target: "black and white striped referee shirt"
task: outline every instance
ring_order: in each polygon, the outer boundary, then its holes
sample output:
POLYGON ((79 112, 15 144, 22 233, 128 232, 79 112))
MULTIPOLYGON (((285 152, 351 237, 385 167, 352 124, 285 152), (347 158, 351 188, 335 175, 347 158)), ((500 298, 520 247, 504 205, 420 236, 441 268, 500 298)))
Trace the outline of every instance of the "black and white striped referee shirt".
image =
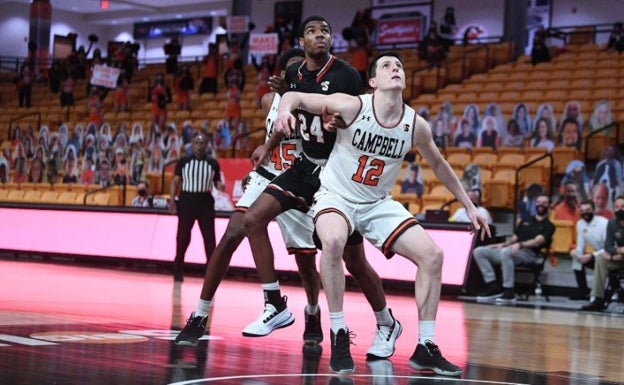
POLYGON ((181 192, 190 193, 207 193, 211 191, 215 183, 221 180, 221 175, 219 163, 213 158, 208 156, 202 159, 197 158, 193 154, 178 161, 174 174, 181 178, 181 192))

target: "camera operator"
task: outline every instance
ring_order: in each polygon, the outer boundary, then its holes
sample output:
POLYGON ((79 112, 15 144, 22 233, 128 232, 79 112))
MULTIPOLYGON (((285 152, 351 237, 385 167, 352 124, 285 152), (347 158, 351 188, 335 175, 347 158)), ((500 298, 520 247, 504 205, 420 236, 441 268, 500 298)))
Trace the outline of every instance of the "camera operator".
POLYGON ((170 42, 164 45, 163 47, 165 55, 167 55, 166 64, 166 73, 169 74, 174 74, 174 75, 178 73, 178 57, 181 53, 181 47, 177 35, 171 38, 170 42))
POLYGON ((132 207, 152 207, 152 198, 149 194, 147 184, 148 183, 144 181, 142 181, 137 184, 137 195, 132 199, 131 204, 132 207))

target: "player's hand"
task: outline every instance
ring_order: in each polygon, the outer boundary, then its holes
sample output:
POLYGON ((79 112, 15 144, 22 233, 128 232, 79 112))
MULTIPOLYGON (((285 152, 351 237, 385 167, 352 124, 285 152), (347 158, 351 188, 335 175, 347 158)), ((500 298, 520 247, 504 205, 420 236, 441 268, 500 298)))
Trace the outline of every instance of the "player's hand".
POLYGON ((251 162, 254 169, 259 165, 265 164, 269 155, 269 154, 266 147, 266 142, 265 144, 259 145, 252 153, 250 157, 251 162))
POLYGON ((487 234, 487 238, 491 238, 491 232, 485 216, 480 213, 476 208, 469 208, 467 214, 471 221, 471 231, 480 232, 480 238, 482 242, 487 234))
POLYGON ((275 131, 283 134, 287 137, 291 136, 294 131, 296 127, 296 120, 295 116, 290 113, 286 113, 284 114, 279 114, 276 119, 274 125, 275 131))
POLYGON ((285 79, 282 78, 278 76, 270 76, 268 82, 271 91, 275 92, 281 95, 287 91, 288 89, 288 84, 285 79))
POLYGON ((339 113, 335 113, 331 114, 328 112, 327 105, 322 108, 321 116, 323 124, 323 128, 328 131, 334 131, 337 129, 346 127, 346 124, 342 118, 339 113))

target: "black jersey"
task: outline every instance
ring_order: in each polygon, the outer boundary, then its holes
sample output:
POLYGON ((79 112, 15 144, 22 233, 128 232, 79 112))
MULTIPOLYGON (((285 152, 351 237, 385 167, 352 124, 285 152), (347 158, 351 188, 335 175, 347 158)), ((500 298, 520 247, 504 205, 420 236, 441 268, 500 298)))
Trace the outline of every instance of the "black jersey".
MULTIPOLYGON (((291 90, 308 93, 319 93, 323 94, 344 93, 356 96, 362 94, 362 80, 357 70, 345 61, 332 55, 324 67, 315 71, 308 71, 304 62, 291 65, 287 70, 285 78, 291 90)), ((298 109, 297 116, 300 121, 300 132, 302 139, 302 150, 309 158, 318 159, 327 159, 332 149, 336 139, 336 133, 323 130, 320 116, 298 109)))

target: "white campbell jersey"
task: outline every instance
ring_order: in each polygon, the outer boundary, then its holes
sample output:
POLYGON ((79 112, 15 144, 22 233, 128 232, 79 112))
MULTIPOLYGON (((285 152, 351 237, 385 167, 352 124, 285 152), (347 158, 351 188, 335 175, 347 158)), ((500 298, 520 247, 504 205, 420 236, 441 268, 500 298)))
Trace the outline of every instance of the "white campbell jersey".
MULTIPOLYGON (((273 150, 266 164, 261 165, 263 168, 276 176, 282 173, 287 169, 291 167, 295 160, 302 151, 301 139, 299 134, 299 130, 294 130, 290 137, 283 138, 277 146, 273 150)), ((265 119, 266 129, 265 142, 268 142, 274 131, 274 124, 278 111, 278 107, 281 97, 279 94, 275 93, 272 103, 265 119)))
POLYGON ((391 191, 401 170, 404 157, 412 148, 416 113, 414 109, 405 104, 402 119, 395 127, 383 127, 376 119, 373 104, 373 95, 369 94, 359 95, 362 105, 359 113, 348 127, 337 130, 337 139, 328 161, 320 175, 322 187, 340 196, 349 202, 366 203, 374 202, 387 196, 391 191))

